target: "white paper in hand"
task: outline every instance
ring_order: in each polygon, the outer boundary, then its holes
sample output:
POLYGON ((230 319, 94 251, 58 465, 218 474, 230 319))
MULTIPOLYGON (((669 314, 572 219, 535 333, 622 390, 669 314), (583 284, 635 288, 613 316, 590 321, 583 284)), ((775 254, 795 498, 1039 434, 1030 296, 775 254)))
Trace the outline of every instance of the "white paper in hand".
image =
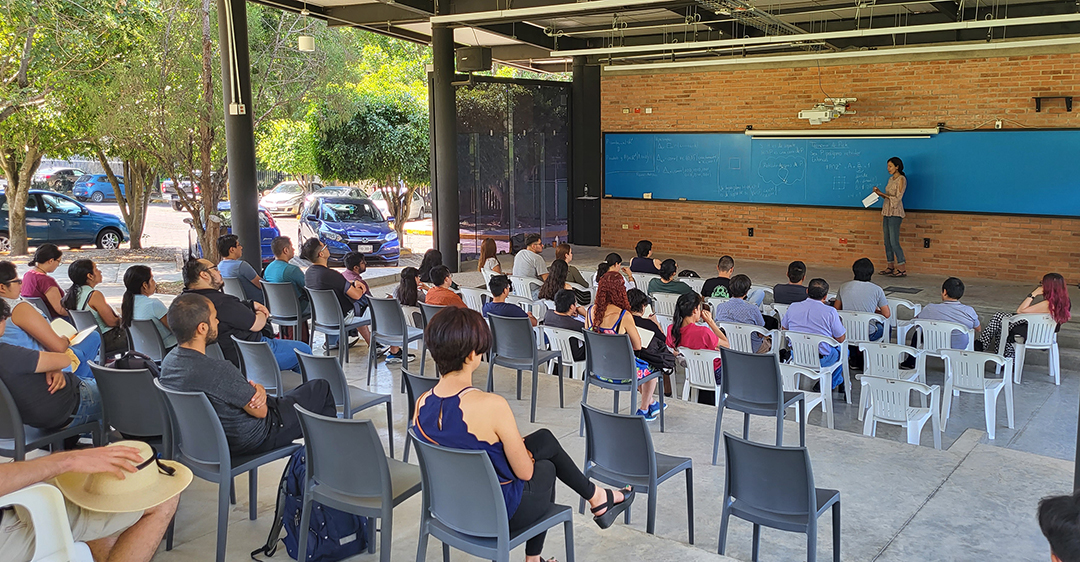
POLYGON ((868 207, 872 205, 877 202, 880 198, 876 193, 872 193, 862 200, 864 207, 868 207))

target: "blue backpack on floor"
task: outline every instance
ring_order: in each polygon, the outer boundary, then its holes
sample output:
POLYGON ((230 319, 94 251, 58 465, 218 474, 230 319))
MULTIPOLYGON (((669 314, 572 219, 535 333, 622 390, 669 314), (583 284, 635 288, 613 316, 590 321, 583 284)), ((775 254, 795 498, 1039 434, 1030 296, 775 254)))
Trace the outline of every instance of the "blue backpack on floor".
MULTIPOLYGON (((367 549, 367 518, 343 512, 314 502, 308 531, 307 555, 306 560, 312 562, 334 562, 359 554, 367 549)), ((274 520, 266 544, 251 553, 252 559, 257 555, 273 556, 277 549, 282 529, 287 533, 283 540, 290 558, 297 559, 299 540, 298 530, 302 514, 304 488, 306 476, 305 449, 301 446, 290 458, 280 481, 274 520)))

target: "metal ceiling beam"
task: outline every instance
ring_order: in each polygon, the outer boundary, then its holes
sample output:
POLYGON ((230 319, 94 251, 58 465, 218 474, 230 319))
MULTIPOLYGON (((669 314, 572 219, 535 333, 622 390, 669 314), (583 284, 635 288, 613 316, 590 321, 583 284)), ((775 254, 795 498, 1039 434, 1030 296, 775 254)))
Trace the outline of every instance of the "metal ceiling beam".
POLYGON ((412 9, 397 4, 373 3, 335 7, 329 8, 327 13, 335 19, 328 20, 328 25, 333 26, 378 24, 379 23, 392 23, 396 24, 418 22, 426 22, 430 15, 419 13, 412 9))
POLYGON ((525 21, 531 18, 544 19, 560 16, 579 16, 583 15, 609 13, 658 8, 662 8, 666 5, 681 3, 668 0, 589 0, 562 4, 548 4, 530 7, 435 16, 431 18, 431 24, 462 25, 471 25, 485 23, 525 21))
POLYGON ((570 37, 562 37, 557 39, 546 34, 544 30, 537 26, 527 23, 500 23, 472 26, 482 30, 539 47, 555 50, 556 44, 563 48, 584 48, 588 46, 587 40, 570 37))

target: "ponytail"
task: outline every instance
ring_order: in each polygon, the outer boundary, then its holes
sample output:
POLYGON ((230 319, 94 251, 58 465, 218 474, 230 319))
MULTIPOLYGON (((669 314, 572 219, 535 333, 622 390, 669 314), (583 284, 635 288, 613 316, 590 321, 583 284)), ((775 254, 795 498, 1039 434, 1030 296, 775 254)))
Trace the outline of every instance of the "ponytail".
POLYGON ((680 296, 677 300, 671 328, 671 335, 673 343, 673 347, 679 347, 681 336, 681 331, 683 320, 693 315, 694 311, 700 306, 702 297, 695 292, 691 291, 680 296))
POLYGON ((150 267, 143 265, 135 265, 128 268, 124 275, 123 281, 126 290, 123 296, 121 308, 121 327, 125 329, 130 328, 133 319, 134 307, 134 298, 142 293, 143 286, 148 283, 152 277, 152 271, 150 267))
POLYGON ((79 288, 87 284, 87 280, 89 276, 93 275, 94 267, 94 263, 92 260, 83 258, 72 262, 68 269, 68 277, 72 281, 72 285, 66 293, 61 303, 67 310, 78 310, 78 294, 79 288))
POLYGON ((892 157, 887 161, 896 166, 898 173, 906 178, 906 174, 904 172, 904 165, 902 161, 899 157, 892 157))

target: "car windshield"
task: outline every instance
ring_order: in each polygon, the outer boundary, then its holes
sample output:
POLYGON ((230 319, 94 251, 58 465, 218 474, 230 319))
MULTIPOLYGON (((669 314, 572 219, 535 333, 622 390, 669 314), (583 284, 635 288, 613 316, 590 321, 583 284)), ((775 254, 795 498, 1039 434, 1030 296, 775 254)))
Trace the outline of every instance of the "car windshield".
POLYGON ((291 194, 300 193, 303 191, 297 183, 290 182, 288 183, 283 183, 274 188, 272 192, 276 193, 291 194))
MULTIPOLYGON (((231 228, 231 211, 226 209, 220 209, 217 214, 222 220, 222 228, 231 228)), ((260 210, 259 214, 260 224, 260 228, 269 228, 270 224, 269 220, 265 214, 260 210)))
POLYGON ((93 180, 93 176, 91 175, 82 175, 77 178, 76 182, 80 183, 83 182, 88 182, 93 180))
POLYGON ((379 210, 368 202, 356 203, 332 202, 325 202, 322 206, 322 220, 333 222, 382 222, 383 218, 379 210))
POLYGON ((65 198, 48 195, 42 195, 47 211, 51 213, 71 214, 78 215, 82 213, 82 207, 76 203, 65 198))

